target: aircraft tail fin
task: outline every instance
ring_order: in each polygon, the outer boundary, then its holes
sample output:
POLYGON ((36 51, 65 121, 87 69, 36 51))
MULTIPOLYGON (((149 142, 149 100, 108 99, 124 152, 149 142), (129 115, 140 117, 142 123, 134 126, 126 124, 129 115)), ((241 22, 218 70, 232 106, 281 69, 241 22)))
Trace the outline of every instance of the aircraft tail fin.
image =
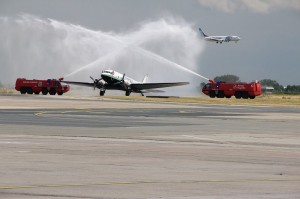
POLYGON ((146 83, 148 79, 148 74, 146 74, 143 79, 142 83, 146 83))
POLYGON ((201 28, 199 28, 199 30, 203 37, 208 37, 208 35, 207 35, 203 32, 201 28))

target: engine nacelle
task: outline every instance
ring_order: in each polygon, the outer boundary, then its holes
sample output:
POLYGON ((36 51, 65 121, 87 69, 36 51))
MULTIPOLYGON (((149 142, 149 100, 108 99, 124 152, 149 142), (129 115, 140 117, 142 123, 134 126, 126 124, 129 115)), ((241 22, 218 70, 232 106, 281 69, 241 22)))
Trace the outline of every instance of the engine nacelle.
POLYGON ((130 87, 131 83, 130 80, 124 80, 124 85, 125 89, 131 88, 130 87))
POLYGON ((100 88, 104 86, 105 82, 104 80, 100 80, 97 84, 97 87, 101 87, 100 88))

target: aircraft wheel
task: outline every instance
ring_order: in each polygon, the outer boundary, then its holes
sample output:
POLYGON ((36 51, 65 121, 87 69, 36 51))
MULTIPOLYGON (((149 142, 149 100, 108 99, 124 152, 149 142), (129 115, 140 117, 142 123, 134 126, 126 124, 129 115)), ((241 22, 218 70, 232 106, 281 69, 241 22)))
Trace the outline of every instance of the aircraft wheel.
POLYGON ((129 96, 131 92, 127 90, 125 94, 127 96, 129 96))
POLYGON ((104 96, 105 92, 106 91, 100 91, 100 96, 104 96))

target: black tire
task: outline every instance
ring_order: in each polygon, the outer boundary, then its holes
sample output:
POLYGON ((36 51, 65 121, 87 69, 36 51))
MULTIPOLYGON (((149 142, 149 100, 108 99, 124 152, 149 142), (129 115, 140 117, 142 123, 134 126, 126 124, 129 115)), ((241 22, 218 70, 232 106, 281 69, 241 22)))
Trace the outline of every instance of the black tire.
POLYGON ((27 88, 27 94, 33 94, 33 92, 32 88, 27 88))
POLYGON ((215 91, 210 91, 209 96, 211 98, 215 98, 216 96, 215 91))
POLYGON ((242 95, 242 93, 238 91, 235 93, 236 100, 237 99, 241 99, 242 95))
POLYGON ((55 95, 56 94, 56 90, 53 88, 52 87, 49 91, 50 96, 51 95, 55 95))
POLYGON ((100 91, 100 96, 104 96, 105 92, 106 91, 100 91))
POLYGON ((250 99, 255 99, 255 96, 249 96, 250 99))
POLYGON ((21 95, 22 94, 26 94, 27 90, 27 88, 26 87, 22 87, 20 90, 21 95))
POLYGON ((63 95, 63 92, 58 92, 57 94, 59 95, 63 95))
POLYGON ((224 96, 229 99, 230 98, 233 96, 224 96))
POLYGON ((47 95, 48 94, 48 90, 45 88, 42 89, 42 94, 45 95, 47 95))
POLYGON ((127 90, 125 94, 126 96, 130 96, 130 94, 131 92, 127 90))
POLYGON ((223 91, 219 91, 217 97, 220 98, 224 98, 225 96, 224 92, 223 91))
POLYGON ((248 99, 249 97, 249 96, 248 92, 243 92, 242 95, 243 100, 244 99, 248 99))

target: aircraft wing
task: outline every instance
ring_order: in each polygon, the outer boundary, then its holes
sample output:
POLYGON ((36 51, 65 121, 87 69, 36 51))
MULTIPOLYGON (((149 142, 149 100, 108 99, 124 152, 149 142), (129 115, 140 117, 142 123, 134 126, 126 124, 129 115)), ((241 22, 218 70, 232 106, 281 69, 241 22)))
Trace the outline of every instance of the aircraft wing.
POLYGON ((224 39, 210 38, 209 39, 210 41, 221 42, 225 41, 224 40, 224 39))
POLYGON ((172 83, 134 83, 130 85, 133 90, 144 90, 151 89, 162 88, 169 87, 180 86, 189 84, 189 82, 174 82, 172 83))
POLYGON ((82 86, 94 87, 94 83, 80 82, 66 81, 60 81, 64 83, 77 85, 82 86))

